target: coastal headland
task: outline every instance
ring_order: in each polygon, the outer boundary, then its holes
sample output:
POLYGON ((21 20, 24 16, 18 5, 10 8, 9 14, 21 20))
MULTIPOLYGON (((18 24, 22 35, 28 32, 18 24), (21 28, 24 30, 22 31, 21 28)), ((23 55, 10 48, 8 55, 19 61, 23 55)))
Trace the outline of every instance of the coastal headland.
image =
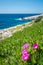
POLYGON ((22 20, 33 20, 40 16, 43 16, 43 14, 39 14, 41 15, 38 15, 27 17, 22 18, 22 20))

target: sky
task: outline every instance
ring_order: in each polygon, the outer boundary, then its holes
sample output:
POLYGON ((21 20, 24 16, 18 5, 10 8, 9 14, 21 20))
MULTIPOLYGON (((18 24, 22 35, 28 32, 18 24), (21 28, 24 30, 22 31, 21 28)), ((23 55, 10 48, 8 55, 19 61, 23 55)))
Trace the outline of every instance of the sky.
POLYGON ((43 13, 43 0, 0 0, 0 13, 43 13))

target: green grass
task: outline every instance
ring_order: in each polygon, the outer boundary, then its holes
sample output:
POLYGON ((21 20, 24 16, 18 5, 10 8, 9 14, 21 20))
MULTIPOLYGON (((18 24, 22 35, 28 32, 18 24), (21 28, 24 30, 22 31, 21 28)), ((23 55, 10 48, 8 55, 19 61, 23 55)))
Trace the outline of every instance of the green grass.
POLYGON ((41 46, 42 50, 42 53, 40 50, 41 56, 38 61, 36 65, 43 65, 43 21, 42 21, 35 23, 31 26, 30 27, 26 27, 23 31, 15 32, 17 33, 13 34, 13 36, 2 41, 0 41, 0 65, 34 65, 36 64, 32 64, 30 60, 28 64, 25 60, 25 63, 23 60, 22 62, 21 55, 22 48, 20 48, 24 45, 23 44, 27 43, 32 44, 37 43, 41 46))

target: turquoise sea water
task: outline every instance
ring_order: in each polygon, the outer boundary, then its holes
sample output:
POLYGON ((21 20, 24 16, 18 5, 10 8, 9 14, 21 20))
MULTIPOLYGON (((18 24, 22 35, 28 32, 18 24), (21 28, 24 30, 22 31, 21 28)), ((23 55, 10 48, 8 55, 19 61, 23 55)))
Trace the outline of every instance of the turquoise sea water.
POLYGON ((26 22, 31 22, 31 20, 21 20, 21 18, 32 16, 37 15, 39 14, 0 14, 0 30, 3 29, 7 28, 18 25, 28 23, 26 22))

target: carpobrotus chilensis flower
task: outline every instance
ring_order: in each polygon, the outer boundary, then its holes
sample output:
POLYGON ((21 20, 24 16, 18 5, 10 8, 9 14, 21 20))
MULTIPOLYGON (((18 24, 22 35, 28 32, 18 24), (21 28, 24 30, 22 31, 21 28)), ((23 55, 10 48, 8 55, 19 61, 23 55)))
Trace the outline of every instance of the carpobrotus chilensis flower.
POLYGON ((37 49, 38 48, 38 44, 36 42, 33 46, 33 49, 37 49))
POLYGON ((22 48, 25 49, 29 47, 29 44, 27 43, 23 45, 22 48))
POLYGON ((31 54, 24 54, 26 55, 22 55, 22 60, 25 61, 23 60, 27 61, 29 59, 30 55, 31 54))
POLYGON ((22 51, 22 53, 23 55, 28 54, 27 50, 26 49, 22 51))

